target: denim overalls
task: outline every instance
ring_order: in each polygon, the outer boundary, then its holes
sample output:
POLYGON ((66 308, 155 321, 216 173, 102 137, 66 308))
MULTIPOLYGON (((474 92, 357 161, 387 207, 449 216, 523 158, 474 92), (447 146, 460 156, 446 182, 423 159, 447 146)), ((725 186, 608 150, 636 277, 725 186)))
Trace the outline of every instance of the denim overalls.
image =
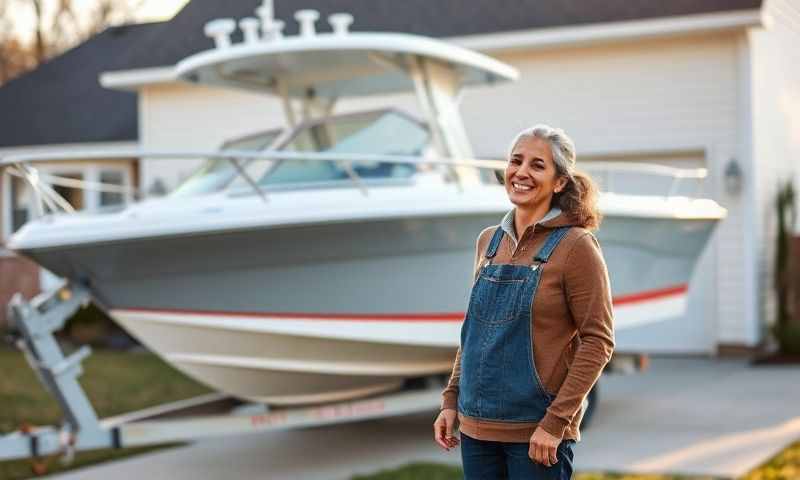
POLYGON ((473 286, 467 313, 461 332, 461 375, 459 385, 458 410, 465 415, 489 420, 514 422, 541 421, 554 397, 545 390, 536 370, 532 349, 531 306, 540 281, 541 271, 556 247, 569 230, 569 226, 553 229, 531 265, 492 264, 504 233, 501 227, 497 228, 487 249, 486 259, 473 286))

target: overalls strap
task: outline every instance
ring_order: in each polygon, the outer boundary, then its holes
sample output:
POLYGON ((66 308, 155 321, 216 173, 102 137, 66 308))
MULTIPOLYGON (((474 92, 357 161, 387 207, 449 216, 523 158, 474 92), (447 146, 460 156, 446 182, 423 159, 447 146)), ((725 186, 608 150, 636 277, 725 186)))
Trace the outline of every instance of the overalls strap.
POLYGON ((499 226, 498 226, 491 240, 486 253, 485 257, 488 259, 492 259, 495 257, 504 233, 503 229, 499 226))
POLYGON ((550 256, 561 240, 567 233, 570 227, 559 227, 549 234, 544 244, 536 255, 534 260, 540 263, 544 263, 547 262, 550 256))

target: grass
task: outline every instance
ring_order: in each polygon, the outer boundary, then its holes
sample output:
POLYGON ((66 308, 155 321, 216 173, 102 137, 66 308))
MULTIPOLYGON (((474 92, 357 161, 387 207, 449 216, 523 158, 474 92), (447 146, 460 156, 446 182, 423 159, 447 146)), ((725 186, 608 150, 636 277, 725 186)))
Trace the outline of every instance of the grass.
MULTIPOLYGON (((208 393, 206 388, 192 381, 150 353, 126 353, 97 350, 83 364, 84 372, 79 380, 101 418, 137 410, 162 403, 208 393)), ((0 347, 0 427, 0 433, 7 433, 18 429, 23 421, 32 425, 54 425, 59 423, 62 415, 58 404, 44 389, 19 352, 0 347)), ((116 450, 108 449, 77 453, 71 465, 65 466, 55 459, 46 459, 48 473, 57 472, 145 452, 165 446, 116 450)), ((0 480, 16 480, 32 477, 31 463, 28 459, 0 462, 0 480)))
MULTIPOLYGON (((460 468, 448 465, 429 463, 415 463, 397 469, 380 471, 374 474, 353 477, 353 480, 463 480, 463 473, 460 468)), ((740 480, 800 480, 800 441, 796 441, 777 455, 741 478, 740 480)), ((713 477, 682 476, 676 475, 646 475, 584 472, 573 475, 575 480, 713 480, 713 477)))
MULTIPOLYGON (((187 398, 209 392, 206 388, 192 381, 150 353, 125 353, 97 350, 83 363, 84 373, 80 380, 99 416, 105 417, 137 410, 161 403, 187 398)), ((60 421, 61 413, 57 404, 44 390, 20 353, 0 347, 0 434, 16 430, 22 421, 35 425, 53 425, 60 421)), ((463 478, 462 470, 454 466, 430 463, 413 463, 397 469, 384 470, 368 475, 355 476, 352 480, 454 480, 463 478)), ((758 468, 747 474, 740 480, 800 480, 800 440, 758 468)), ((59 472, 154 450, 166 446, 156 446, 118 450, 109 449, 77 453, 71 465, 63 465, 56 459, 46 459, 49 473, 59 472)), ((583 472, 575 475, 574 480, 712 480, 708 477, 640 475, 583 472)), ((0 462, 0 480, 20 480, 32 477, 31 462, 26 460, 0 462)))
MULTIPOLYGON (((371 475, 354 476, 352 480, 463 480, 463 473, 460 468, 447 465, 431 463, 415 463, 400 468, 389 470, 383 470, 371 475)), ((800 480, 800 440, 788 447, 764 464, 744 476, 739 480, 800 480)), ((671 475, 647 475, 583 472, 574 475, 574 480, 713 480, 713 477, 706 477, 671 475)))
POLYGON ((800 479, 800 441, 797 441, 785 449, 780 453, 758 468, 744 476, 741 480, 781 480, 800 479))

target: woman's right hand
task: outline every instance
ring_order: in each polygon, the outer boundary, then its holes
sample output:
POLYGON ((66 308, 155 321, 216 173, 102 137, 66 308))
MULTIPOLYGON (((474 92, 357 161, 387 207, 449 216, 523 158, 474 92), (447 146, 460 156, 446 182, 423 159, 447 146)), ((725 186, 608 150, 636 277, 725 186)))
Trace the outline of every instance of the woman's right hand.
POLYGON ((457 411, 454 409, 445 409, 440 411, 433 425, 434 429, 434 439, 444 450, 448 451, 458 445, 459 441, 458 438, 453 435, 453 433, 457 419, 457 411))

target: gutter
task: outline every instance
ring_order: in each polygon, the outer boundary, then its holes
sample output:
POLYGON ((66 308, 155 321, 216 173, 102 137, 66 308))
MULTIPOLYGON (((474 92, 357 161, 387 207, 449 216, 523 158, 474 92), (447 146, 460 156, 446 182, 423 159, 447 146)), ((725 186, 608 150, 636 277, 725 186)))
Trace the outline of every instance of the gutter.
POLYGON ((120 70, 104 72, 99 75, 99 83, 105 88, 121 90, 136 91, 140 88, 149 85, 170 83, 179 81, 173 66, 163 66, 161 67, 144 68, 127 70, 120 70))
POLYGON ((719 13, 700 14, 653 19, 612 22, 579 26, 570 26, 521 31, 503 32, 446 38, 458 45, 486 53, 494 53, 581 45, 612 41, 627 41, 703 33, 711 33, 765 26, 767 22, 760 8, 719 13))
MULTIPOLYGON (((769 19, 761 9, 748 9, 718 13, 698 14, 651 19, 625 21, 583 25, 450 37, 444 39, 462 47, 489 54, 498 53, 573 46, 619 41, 629 41, 694 34, 713 33, 769 26, 769 19)), ((179 81, 172 66, 103 72, 99 77, 100 84, 105 88, 134 91, 148 85, 170 83, 179 81)))

